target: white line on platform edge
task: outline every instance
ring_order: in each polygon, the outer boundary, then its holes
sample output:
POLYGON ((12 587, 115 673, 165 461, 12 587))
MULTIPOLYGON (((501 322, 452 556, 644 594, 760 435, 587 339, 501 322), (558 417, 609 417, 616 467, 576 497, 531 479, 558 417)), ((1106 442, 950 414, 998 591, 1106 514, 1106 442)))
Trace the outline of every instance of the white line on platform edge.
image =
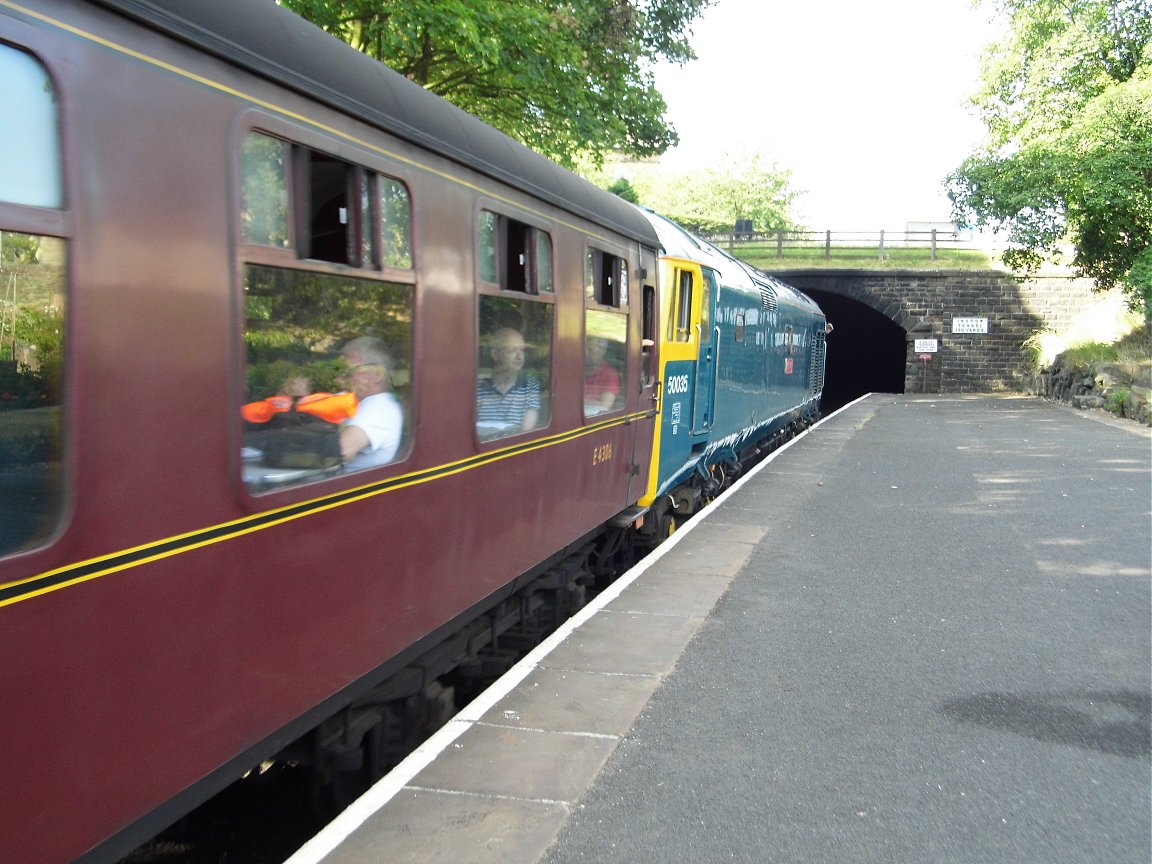
POLYGON ((640 562, 616 580, 571 618, 565 622, 481 694, 474 699, 316 835, 299 848, 284 864, 317 864, 389 801, 421 771, 479 720, 484 714, 519 684, 560 644, 657 562, 710 513, 777 457, 825 422, 871 395, 865 394, 819 421, 772 452, 640 562))

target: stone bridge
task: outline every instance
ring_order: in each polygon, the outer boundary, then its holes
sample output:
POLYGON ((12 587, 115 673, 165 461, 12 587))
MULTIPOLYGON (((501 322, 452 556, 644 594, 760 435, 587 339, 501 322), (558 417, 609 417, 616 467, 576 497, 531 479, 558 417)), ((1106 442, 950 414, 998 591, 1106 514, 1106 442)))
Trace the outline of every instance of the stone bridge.
POLYGON ((1034 277, 1025 281, 1001 271, 851 270, 797 269, 771 271, 773 275, 807 293, 823 308, 834 328, 828 339, 828 366, 823 410, 829 411, 867 392, 912 393, 1025 392, 1028 372, 1023 350, 1025 340, 1042 329, 1065 331, 1077 315, 1099 300, 1089 280, 1064 277, 1034 277))

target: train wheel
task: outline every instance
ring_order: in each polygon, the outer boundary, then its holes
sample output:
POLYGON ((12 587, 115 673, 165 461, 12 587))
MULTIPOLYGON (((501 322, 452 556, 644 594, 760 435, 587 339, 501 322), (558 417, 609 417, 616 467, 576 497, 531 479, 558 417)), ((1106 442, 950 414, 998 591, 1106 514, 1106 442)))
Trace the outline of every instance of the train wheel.
POLYGON ((670 513, 663 513, 660 518, 658 530, 658 542, 663 542, 671 537, 677 531, 677 524, 674 516, 670 513))

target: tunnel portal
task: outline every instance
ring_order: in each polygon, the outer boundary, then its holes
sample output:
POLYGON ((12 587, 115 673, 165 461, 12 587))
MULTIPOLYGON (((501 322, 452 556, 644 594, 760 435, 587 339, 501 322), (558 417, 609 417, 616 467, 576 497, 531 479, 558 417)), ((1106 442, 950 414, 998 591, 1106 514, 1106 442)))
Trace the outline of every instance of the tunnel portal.
POLYGON ((822 414, 827 414, 868 392, 903 393, 905 389, 906 339, 905 330, 880 312, 851 298, 823 291, 811 290, 807 294, 820 305, 834 329, 827 337, 827 350, 825 384, 821 405, 822 414))

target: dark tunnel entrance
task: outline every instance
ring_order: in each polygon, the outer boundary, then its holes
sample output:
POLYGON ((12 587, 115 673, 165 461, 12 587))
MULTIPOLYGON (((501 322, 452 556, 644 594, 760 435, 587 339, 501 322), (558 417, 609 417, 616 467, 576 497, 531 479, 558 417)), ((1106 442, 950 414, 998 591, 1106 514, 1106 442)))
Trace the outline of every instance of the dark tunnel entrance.
POLYGON ((859 302, 843 296, 818 290, 805 290, 821 307, 834 329, 828 336, 825 385, 821 402, 821 412, 826 415, 868 392, 903 393, 905 388, 906 336, 905 330, 883 314, 859 302))

